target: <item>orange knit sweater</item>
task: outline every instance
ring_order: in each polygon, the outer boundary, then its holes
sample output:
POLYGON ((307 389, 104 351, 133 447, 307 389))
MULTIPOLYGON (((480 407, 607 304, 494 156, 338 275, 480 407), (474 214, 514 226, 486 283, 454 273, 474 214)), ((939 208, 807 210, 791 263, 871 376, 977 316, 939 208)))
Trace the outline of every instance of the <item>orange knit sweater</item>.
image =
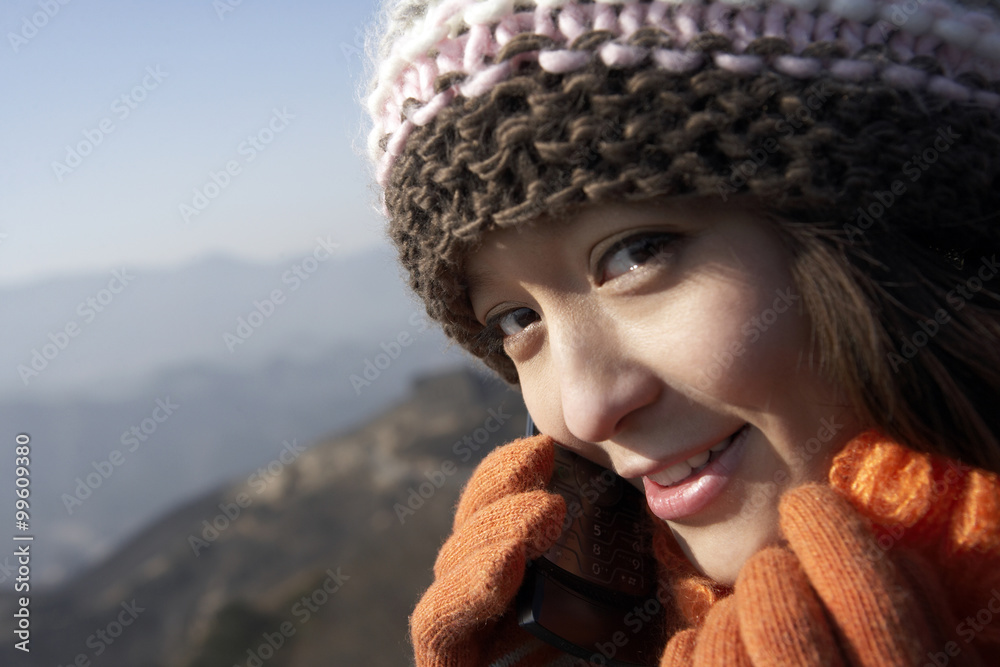
MULTIPOLYGON (((783 498, 781 528, 786 542, 755 555, 742 569, 734 587, 721 586, 696 572, 680 552, 664 523, 659 525, 653 543, 664 583, 676 599, 675 617, 669 618, 661 666, 722 665, 1000 665, 1000 477, 940 456, 917 453, 872 430, 853 438, 833 460, 828 485, 809 485, 788 491, 783 498)), ((524 440, 492 454, 469 483, 456 516, 455 533, 444 546, 435 569, 437 577, 411 618, 418 667, 498 664, 520 667, 567 663, 518 630, 507 610, 527 559, 545 550, 537 541, 547 525, 559 525, 565 507, 543 489, 551 471, 551 443, 524 440)))
MULTIPOLYGON (((1000 665, 1000 476, 940 456, 914 452, 872 429, 852 439, 834 459, 829 475, 829 484, 861 515, 869 520, 860 550, 865 561, 897 567, 898 554, 903 554, 902 566, 909 569, 907 581, 921 581, 916 590, 903 592, 902 599, 923 595, 915 604, 933 609, 928 615, 935 620, 934 639, 919 651, 920 663, 899 662, 940 667, 947 665, 1000 665)), ((691 665, 697 643, 706 639, 698 633, 713 615, 721 618, 716 623, 732 622, 737 612, 722 614, 716 607, 730 598, 733 590, 696 573, 664 529, 654 541, 658 557, 672 586, 682 616, 670 630, 674 637, 660 665, 691 665)), ((831 625, 836 627, 851 623, 878 625, 882 619, 845 619, 836 617, 860 613, 849 605, 834 612, 831 625)), ((758 587, 767 575, 758 569, 752 582, 748 572, 742 571, 736 587, 758 587)), ((838 567, 836 562, 823 562, 832 549, 816 550, 816 568, 827 569, 838 567)), ((724 661, 728 664, 765 664, 759 660, 744 662, 745 655, 724 661)), ((845 587, 836 580, 827 583, 834 589, 845 587)), ((824 614, 818 606, 802 613, 824 614)), ((815 516, 804 519, 805 526, 816 522, 815 516)), ((818 586, 816 580, 804 583, 805 588, 818 586)), ((741 636, 750 642, 750 634, 743 628, 741 636)), ((851 590, 836 591, 850 599, 851 590)), ((725 635, 714 632, 717 642, 725 635)))
POLYGON ((1000 476, 943 457, 916 453, 874 432, 868 432, 856 438, 835 459, 829 477, 831 485, 846 496, 859 511, 875 523, 877 539, 873 546, 885 552, 896 544, 916 550, 926 557, 939 577, 954 619, 955 646, 942 646, 942 653, 956 659, 953 664, 966 664, 958 657, 963 647, 978 649, 986 665, 1000 665, 1000 476))

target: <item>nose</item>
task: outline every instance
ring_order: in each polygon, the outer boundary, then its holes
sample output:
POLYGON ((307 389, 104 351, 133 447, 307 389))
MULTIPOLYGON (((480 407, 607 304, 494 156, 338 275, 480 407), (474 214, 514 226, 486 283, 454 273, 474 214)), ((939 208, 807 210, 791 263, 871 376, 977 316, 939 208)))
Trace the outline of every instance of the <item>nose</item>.
POLYGON ((563 419, 566 427, 573 436, 585 442, 598 443, 612 439, 626 424, 629 415, 656 400, 660 386, 653 371, 634 353, 636 343, 628 339, 627 333, 604 318, 587 313, 582 316, 568 317, 554 323, 551 317, 548 325, 550 353, 560 392, 563 419))

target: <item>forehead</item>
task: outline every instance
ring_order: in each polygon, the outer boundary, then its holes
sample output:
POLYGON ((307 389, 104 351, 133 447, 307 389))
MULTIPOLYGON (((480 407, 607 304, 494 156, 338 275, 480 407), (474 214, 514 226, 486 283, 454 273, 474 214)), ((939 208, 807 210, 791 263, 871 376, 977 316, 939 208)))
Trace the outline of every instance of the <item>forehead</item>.
POLYGON ((487 232, 476 246, 468 252, 463 264, 464 274, 469 295, 497 288, 503 277, 508 276, 510 272, 515 270, 519 239, 526 239, 525 243, 529 248, 546 244, 544 229, 533 224, 515 228, 495 229, 487 232))

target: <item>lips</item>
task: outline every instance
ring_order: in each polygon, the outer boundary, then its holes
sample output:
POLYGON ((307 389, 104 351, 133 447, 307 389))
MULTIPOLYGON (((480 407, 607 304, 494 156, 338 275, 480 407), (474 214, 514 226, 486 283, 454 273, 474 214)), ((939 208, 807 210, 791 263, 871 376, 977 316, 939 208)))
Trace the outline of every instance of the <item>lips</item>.
POLYGON ((649 476, 651 480, 662 486, 672 486, 701 471, 710 461, 719 456, 721 452, 727 449, 731 444, 738 431, 708 449, 698 453, 687 459, 649 476))
POLYGON ((712 447, 656 473, 643 477, 647 502, 653 514, 664 520, 677 520, 699 512, 720 494, 728 483, 743 456, 750 426, 746 424, 740 429, 712 447))

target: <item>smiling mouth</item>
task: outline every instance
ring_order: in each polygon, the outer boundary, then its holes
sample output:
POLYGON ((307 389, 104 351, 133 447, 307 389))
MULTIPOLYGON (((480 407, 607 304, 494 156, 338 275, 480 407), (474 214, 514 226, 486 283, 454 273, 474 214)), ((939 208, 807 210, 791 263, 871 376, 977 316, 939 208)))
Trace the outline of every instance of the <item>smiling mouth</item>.
POLYGON ((751 424, 744 424, 739 430, 705 451, 643 478, 644 489, 648 505, 654 515, 666 521, 678 521, 701 512, 723 493, 730 481, 734 478, 747 449, 747 442, 751 432, 751 424))
POLYGON ((713 446, 665 469, 647 476, 650 480, 663 487, 670 487, 678 484, 699 473, 725 452, 742 432, 750 426, 745 423, 740 429, 713 446))

